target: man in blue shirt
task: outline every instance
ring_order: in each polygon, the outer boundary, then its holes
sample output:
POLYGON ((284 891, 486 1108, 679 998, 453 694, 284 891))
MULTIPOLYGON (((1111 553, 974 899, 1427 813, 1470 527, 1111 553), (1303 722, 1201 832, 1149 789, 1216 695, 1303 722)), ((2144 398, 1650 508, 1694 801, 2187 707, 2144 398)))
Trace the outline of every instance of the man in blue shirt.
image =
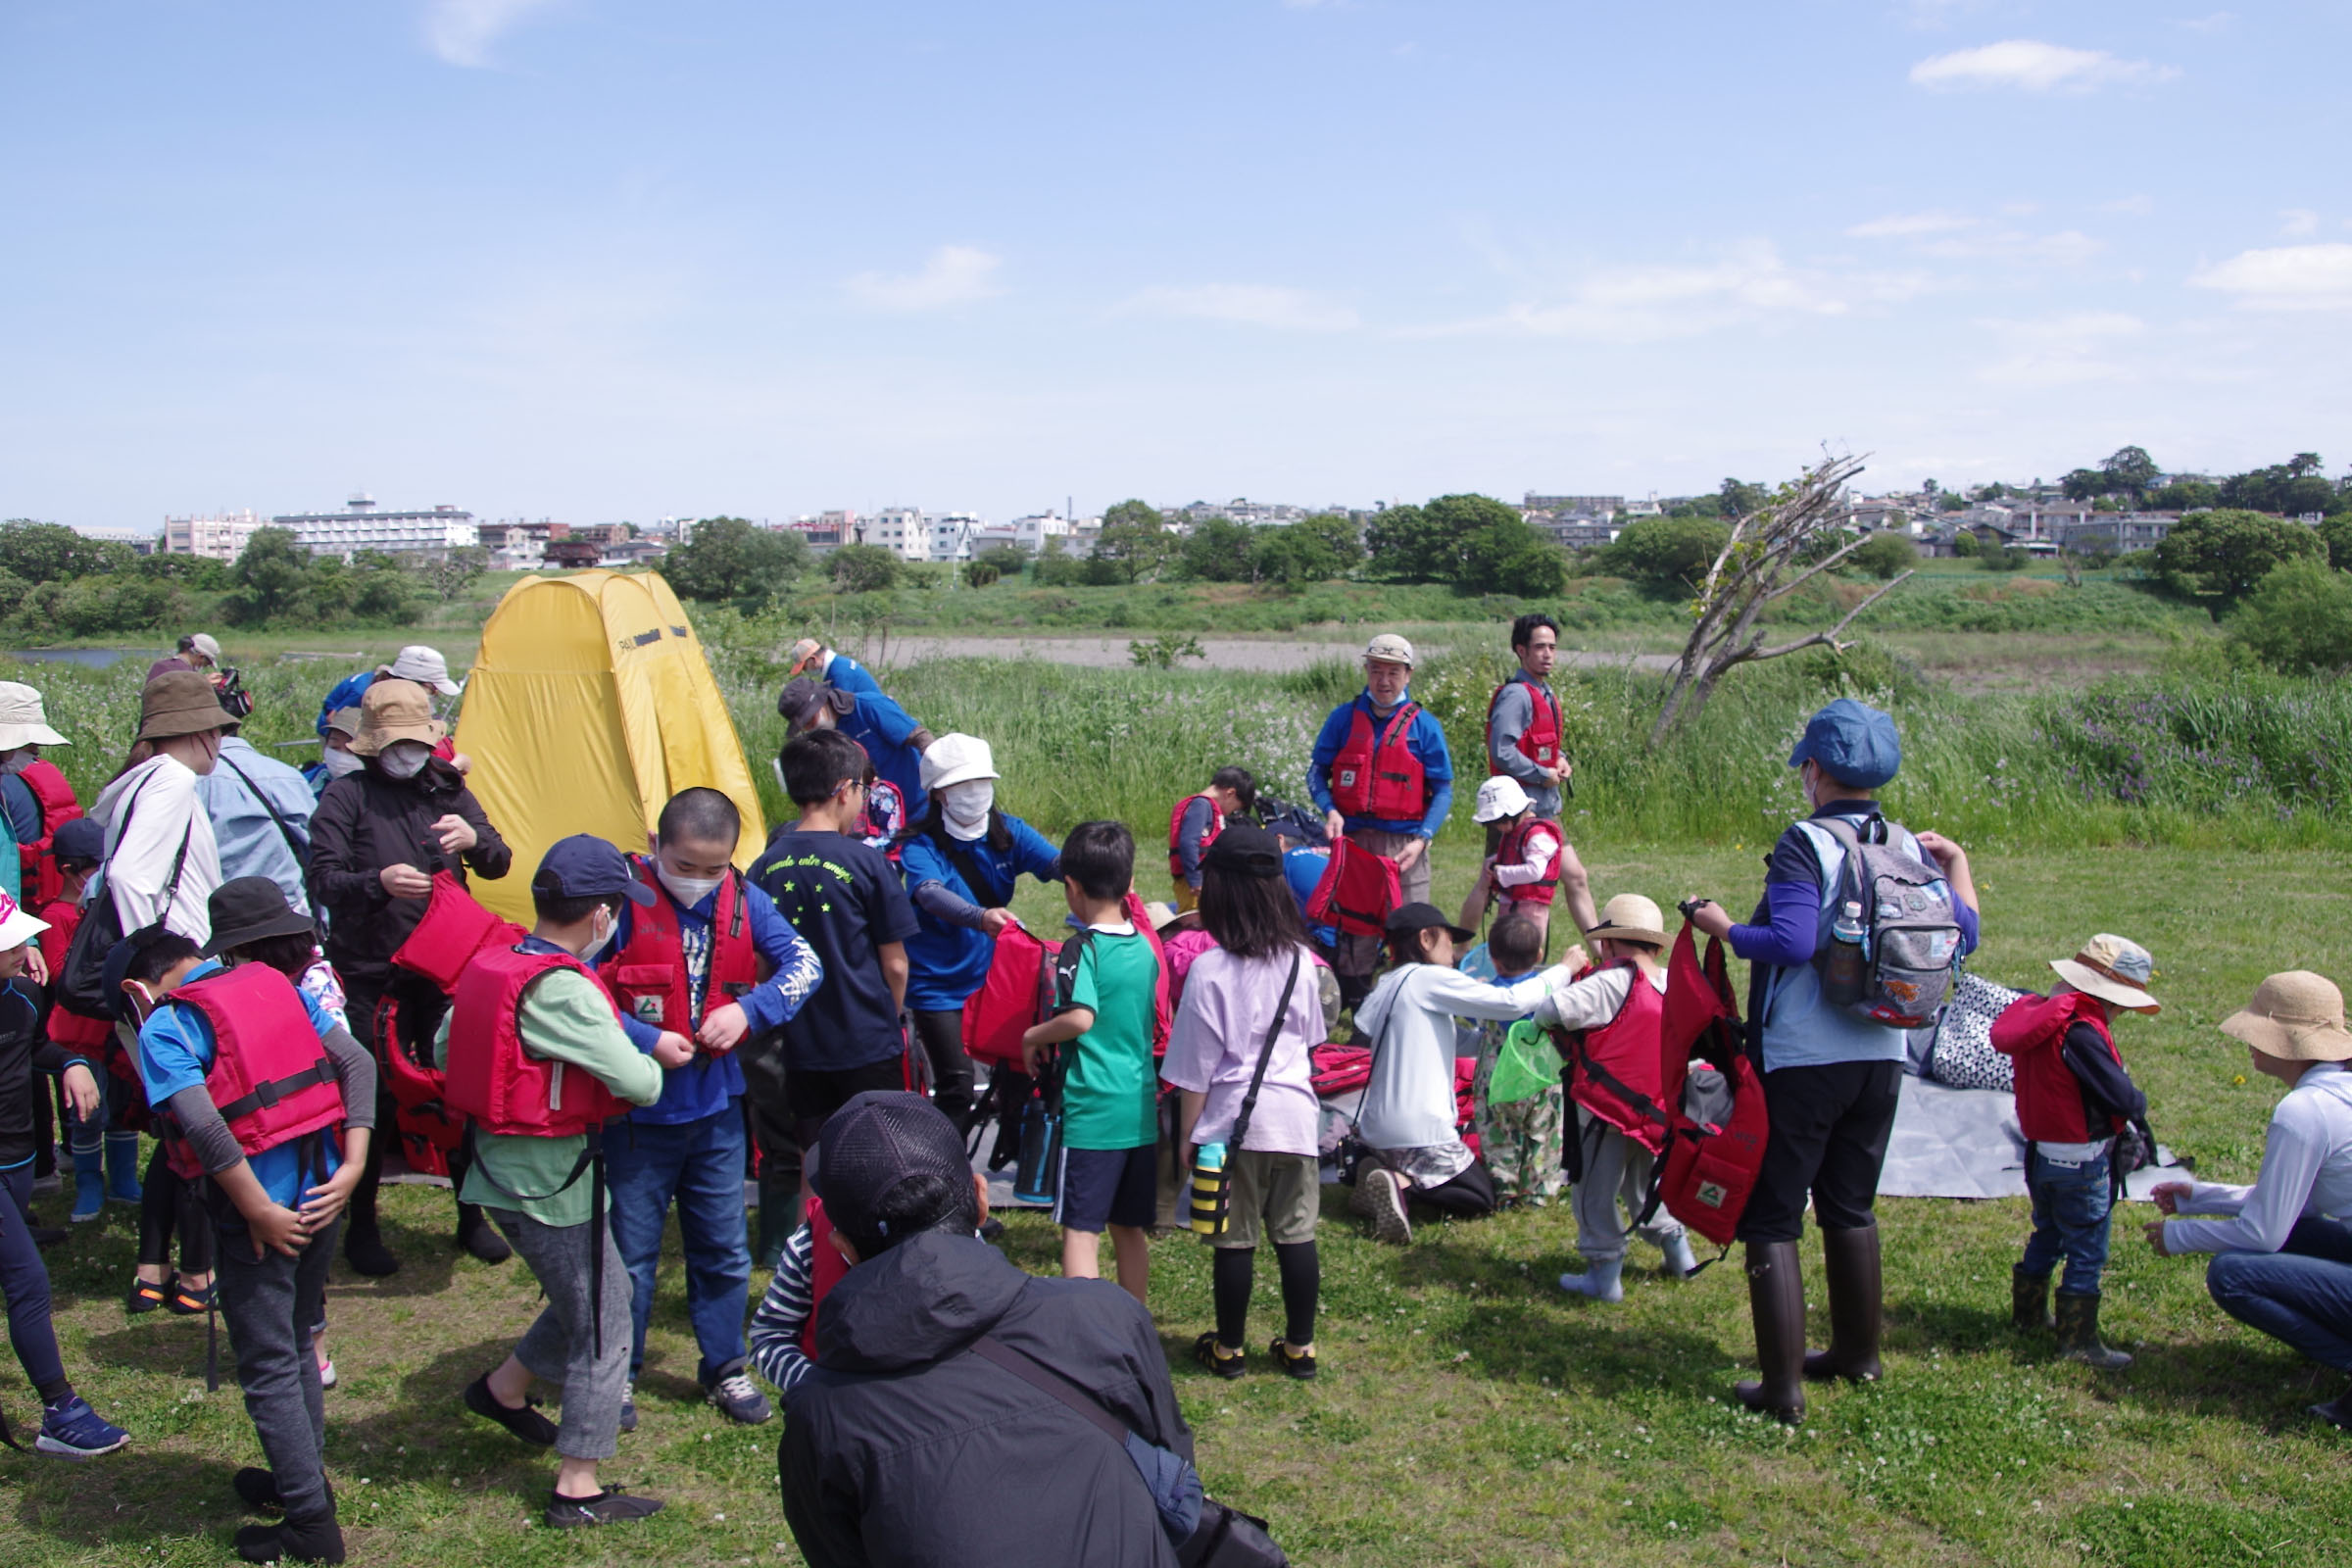
MULTIPOLYGON (((1333 710, 1322 726, 1313 747, 1308 773, 1309 797, 1325 814, 1327 833, 1393 859, 1399 870, 1402 903, 1428 902, 1431 895, 1430 845, 1449 813, 1453 769, 1442 723, 1410 700, 1408 686, 1416 656, 1409 641, 1397 634, 1373 637, 1362 656, 1367 689, 1333 710)), ((1342 936, 1337 971, 1350 978, 1368 977, 1378 960, 1379 936, 1342 936)))
POLYGON ((216 768, 196 780, 197 796, 212 822, 224 882, 243 876, 266 876, 278 885, 291 909, 309 915, 306 877, 309 842, 308 825, 318 798, 300 770, 258 751, 232 728, 223 738, 216 768))
POLYGON ((699 1047, 690 1063, 666 1070, 662 1099, 629 1114, 629 1126, 607 1141, 613 1239, 633 1282, 631 1384, 620 1430, 635 1428, 634 1380, 641 1369, 663 1229, 672 1200, 678 1205, 690 1318, 701 1352, 698 1376, 709 1400, 735 1421, 759 1425, 773 1412, 748 1377, 744 1326, 752 1262, 742 1188, 748 1173, 748 1141, 741 1103, 746 1082, 736 1049, 752 1036, 778 1028, 797 1013, 824 976, 820 962, 763 893, 732 868, 741 820, 733 802, 718 790, 698 787, 679 792, 662 808, 652 858, 632 858, 634 873, 659 891, 647 910, 626 903, 600 973, 618 1002, 631 1040, 650 1054, 662 1032, 685 1034, 699 1047))
POLYGON ((895 786, 905 804, 907 821, 919 820, 927 811, 928 798, 921 774, 922 755, 933 745, 933 733, 880 689, 860 666, 835 654, 829 667, 843 672, 844 680, 821 680, 803 674, 788 681, 778 696, 778 712, 789 721, 792 736, 819 728, 835 728, 858 743, 865 751, 879 776, 895 786))

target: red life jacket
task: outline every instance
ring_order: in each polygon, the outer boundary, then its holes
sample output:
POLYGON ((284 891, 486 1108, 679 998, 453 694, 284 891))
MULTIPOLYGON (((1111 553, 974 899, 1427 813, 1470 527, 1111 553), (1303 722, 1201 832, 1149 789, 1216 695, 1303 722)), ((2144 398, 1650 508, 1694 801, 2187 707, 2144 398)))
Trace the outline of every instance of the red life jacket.
MULTIPOLYGON (((1663 1102, 1666 1073, 1661 1030, 1664 999, 1632 959, 1620 959, 1615 966, 1628 970, 1631 983, 1625 1001, 1609 1023, 1583 1032, 1570 1054, 1569 1096, 1574 1102, 1655 1153, 1662 1150, 1672 1110, 1663 1102)), ((1581 980, 1598 971, 1590 967, 1575 977, 1581 980)))
POLYGON ((1526 848, 1529 838, 1539 829, 1548 832, 1556 843, 1547 869, 1536 882, 1496 887, 1504 902, 1547 906, 1553 901, 1559 878, 1561 858, 1559 846, 1566 844, 1564 832, 1556 821, 1537 818, 1531 812, 1526 819, 1505 832, 1496 849, 1497 863, 1520 864, 1527 859, 1526 848))
MULTIPOLYGON (((210 1023, 216 1052, 205 1081, 206 1091, 247 1157, 340 1124, 346 1112, 338 1080, 295 987, 283 974, 266 964, 252 961, 177 988, 168 1002, 192 1007, 210 1023)), ((170 1168, 185 1179, 205 1174, 190 1148, 167 1116, 166 1151, 170 1168)))
POLYGON ((1190 806, 1196 801, 1207 802, 1211 807, 1210 824, 1199 847, 1203 854, 1223 830, 1225 818, 1205 793, 1196 793, 1179 801, 1172 810, 1168 834, 1169 867, 1172 876, 1182 878, 1185 874, 1179 851, 1179 841, 1183 822, 1190 806))
POLYGON ((1394 860, 1343 838, 1333 841, 1329 862, 1308 901, 1304 913, 1309 924, 1337 927, 1344 935, 1378 936, 1384 932, 1386 918, 1402 903, 1400 874, 1394 860))
POLYGON ((514 948, 491 948, 478 955, 462 975, 452 1004, 444 1099, 450 1109, 470 1119, 481 1133, 564 1139, 590 1132, 633 1108, 585 1069, 566 1075, 565 1063, 531 1055, 523 1048, 517 1015, 531 986, 550 972, 566 968, 589 978, 610 1001, 612 996, 595 973, 568 954, 522 953, 514 948))
POLYGON ((963 1004, 961 1037, 966 1054, 976 1061, 1018 1066, 1022 1058, 1021 1037, 1028 1028, 1044 1019, 1051 1004, 1054 959, 1061 944, 1041 940, 1020 925, 1006 925, 995 938, 991 964, 985 979, 963 1004))
POLYGON ((1399 705, 1375 738, 1372 717, 1361 702, 1353 704, 1349 733, 1330 764, 1330 786, 1333 803, 1344 815, 1387 821, 1419 820, 1429 807, 1424 765, 1406 743, 1420 709, 1409 699, 1399 705))
POLYGON ((1494 717, 1502 696, 1517 682, 1528 686, 1534 711, 1528 726, 1517 739, 1513 748, 1538 766, 1555 768, 1560 765, 1563 714, 1556 696, 1521 672, 1496 688, 1490 701, 1486 728, 1490 776, 1506 771, 1494 761, 1494 717))
MULTIPOLYGON (((448 1156, 462 1147, 465 1124, 445 1105, 445 1074, 427 1059, 422 1059, 403 1041, 401 987, 393 986, 380 998, 375 1014, 377 1060, 396 1108, 396 1129, 411 1168, 421 1174, 448 1175, 448 1156)), ((445 996, 453 994, 463 971, 477 954, 491 947, 513 947, 528 933, 486 908, 448 871, 435 872, 424 915, 391 957, 391 963, 424 979, 445 996)))
POLYGON ((22 872, 23 906, 36 908, 58 898, 64 887, 63 877, 50 854, 57 827, 85 813, 64 772, 43 759, 28 763, 18 775, 32 793, 40 808, 41 825, 38 837, 19 843, 22 872))
MULTIPOLYGON (((75 1011, 59 1001, 53 1001, 46 1023, 47 1038, 64 1049, 97 1063, 103 1059, 113 1033, 113 1023, 104 1018, 75 1011)), ((36 910, 50 928, 39 935, 40 948, 53 975, 60 973, 83 911, 79 905, 66 900, 61 893, 36 910)))
MULTIPOLYGON (((656 892, 652 905, 628 908, 632 936, 625 947, 599 964, 598 971, 614 996, 623 1015, 657 1028, 691 1035, 703 1019, 692 1012, 688 969, 683 951, 678 907, 662 886, 653 864, 642 856, 628 858, 635 877, 656 892)), ((750 992, 758 984, 760 956, 751 935, 747 894, 741 874, 731 868, 716 891, 710 927, 710 968, 704 995, 703 1016, 750 992)))
MULTIPOLYGON (((1130 890, 1124 901, 1123 912, 1152 954, 1154 964, 1152 1054, 1156 1060, 1164 1055, 1173 1021, 1169 960, 1141 897, 1130 890)), ((1053 958, 1047 1008, 1050 1013, 1074 978, 1079 957, 1093 933, 1082 929, 1060 944, 1053 958)), ((1016 1062, 1018 1058, 1018 1039, 1014 1037, 1016 1062)))
POLYGON ((801 1332, 800 1341, 804 1352, 811 1357, 815 1356, 817 1315, 823 1301, 852 1266, 830 1240, 833 1230, 820 1199, 811 1196, 807 1204, 807 1222, 811 1234, 811 1274, 809 1310, 801 1332))
POLYGON ((1760 1075, 1744 1046, 1721 940, 1711 940, 1703 964, 1697 956, 1691 927, 1686 923, 1672 949, 1660 1026, 1666 1106, 1672 1119, 1657 1178, 1662 1201, 1673 1216, 1719 1246, 1729 1248, 1755 1186, 1769 1140, 1769 1121, 1760 1075), (1687 1112, 1684 1102, 1689 1068, 1694 1054, 1724 1073, 1734 1107, 1725 1119, 1700 1124, 1687 1112))
POLYGON ((2022 1133, 2030 1143, 2082 1144, 2110 1138, 2124 1130, 2124 1119, 2111 1115, 2102 1119, 2106 1125, 2093 1125, 2083 1101, 2082 1084, 2066 1061, 2062 1048, 2066 1033, 2078 1021, 2093 1028, 2110 1056, 2122 1063, 2098 999, 2080 991, 2052 997, 2028 995, 2011 1004, 1991 1024, 1990 1041, 1996 1050, 2015 1058, 2015 1104, 2022 1133))

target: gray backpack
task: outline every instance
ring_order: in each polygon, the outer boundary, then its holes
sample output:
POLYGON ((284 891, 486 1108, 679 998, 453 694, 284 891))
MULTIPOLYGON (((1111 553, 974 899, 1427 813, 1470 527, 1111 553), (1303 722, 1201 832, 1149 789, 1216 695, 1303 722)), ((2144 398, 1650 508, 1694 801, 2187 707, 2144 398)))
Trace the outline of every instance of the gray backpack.
POLYGON ((1951 888, 1938 867, 1921 856, 1907 832, 1898 846, 1884 818, 1872 817, 1858 827, 1848 818, 1833 815, 1811 821, 1838 842, 1845 852, 1813 961, 1821 971, 1824 995, 1854 1015, 1890 1028, 1913 1029, 1930 1026, 1953 992, 1963 945, 1951 888))

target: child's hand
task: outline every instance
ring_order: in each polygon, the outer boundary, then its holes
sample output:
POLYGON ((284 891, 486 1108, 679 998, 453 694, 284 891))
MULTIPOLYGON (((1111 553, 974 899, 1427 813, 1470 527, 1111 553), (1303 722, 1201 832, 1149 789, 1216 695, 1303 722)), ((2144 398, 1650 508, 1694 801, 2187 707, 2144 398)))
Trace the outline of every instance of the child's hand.
POLYGON ((2174 1181, 2157 1184, 2151 1189, 2150 1197, 2162 1214, 2173 1215, 2180 1213, 2179 1202, 2193 1196, 2193 1183, 2174 1181))
POLYGON ((259 1212, 245 1215, 255 1259, 259 1262, 265 1255, 265 1247, 289 1257, 296 1257, 312 1239, 300 1214, 278 1203, 271 1202, 259 1212))
POLYGON ((364 1162, 347 1161, 323 1184, 309 1189, 298 1214, 305 1233, 315 1233, 332 1223, 343 1211, 365 1169, 364 1162))
POLYGON ((715 1054, 723 1054, 735 1049, 748 1032, 748 1019, 740 1004, 728 1003, 710 1011, 702 1022, 696 1037, 700 1044, 715 1054))
POLYGON ((655 1059, 665 1068, 682 1067, 692 1060, 695 1054, 694 1044, 681 1034, 665 1030, 660 1036, 652 1053, 655 1059))

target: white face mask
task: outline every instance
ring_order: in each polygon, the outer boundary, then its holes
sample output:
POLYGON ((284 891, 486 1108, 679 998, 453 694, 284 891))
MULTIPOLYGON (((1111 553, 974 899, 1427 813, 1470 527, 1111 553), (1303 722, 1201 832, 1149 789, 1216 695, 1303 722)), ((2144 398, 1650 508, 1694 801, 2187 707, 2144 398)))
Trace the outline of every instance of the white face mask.
POLYGON ((604 917, 601 930, 577 956, 583 963, 593 962, 609 946, 616 930, 617 918, 609 907, 599 906, 599 911, 604 917))
POLYGON ((431 748, 420 742, 409 741, 396 741, 385 747, 378 757, 378 763, 383 772, 394 779, 409 779, 421 771, 431 755, 431 748))
POLYGON ((974 780, 942 787, 937 793, 941 802, 942 813, 951 836, 960 841, 977 841, 986 831, 994 801, 994 783, 990 780, 974 780))
POLYGON ((0 756, 0 775, 17 775, 38 759, 37 751, 29 745, 0 756))
POLYGON ((678 875, 657 860, 656 868, 658 877, 662 885, 681 906, 690 908, 720 886, 725 877, 702 878, 689 878, 678 875))
POLYGON ((358 755, 345 750, 330 750, 323 753, 323 765, 326 773, 330 779, 345 777, 362 769, 366 761, 358 755))

